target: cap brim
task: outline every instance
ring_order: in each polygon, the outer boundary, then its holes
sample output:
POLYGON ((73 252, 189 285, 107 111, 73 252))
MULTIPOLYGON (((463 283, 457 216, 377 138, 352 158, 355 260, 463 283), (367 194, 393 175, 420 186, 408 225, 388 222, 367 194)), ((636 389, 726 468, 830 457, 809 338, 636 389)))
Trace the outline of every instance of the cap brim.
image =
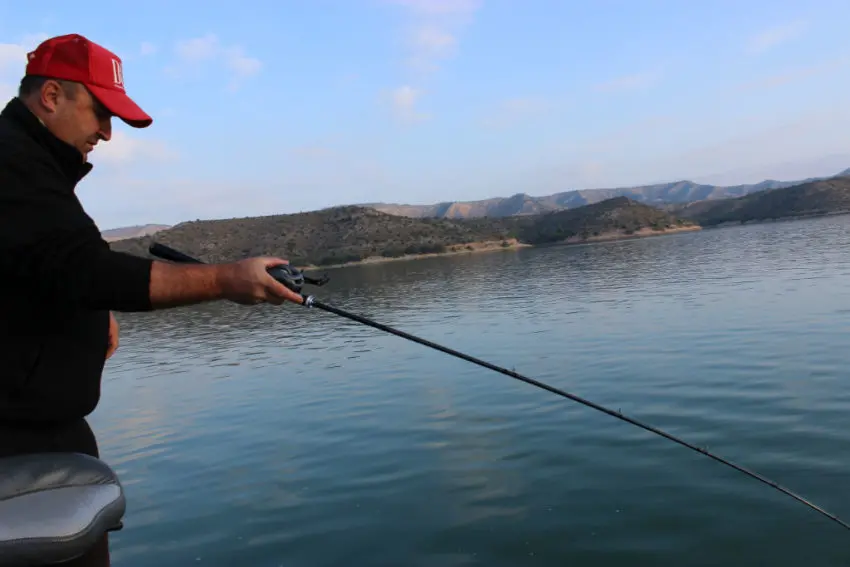
POLYGON ((121 92, 92 85, 87 85, 87 87, 98 100, 111 112, 116 116, 132 127, 137 128, 144 128, 150 126, 152 122, 152 118, 146 113, 130 98, 125 94, 121 92))

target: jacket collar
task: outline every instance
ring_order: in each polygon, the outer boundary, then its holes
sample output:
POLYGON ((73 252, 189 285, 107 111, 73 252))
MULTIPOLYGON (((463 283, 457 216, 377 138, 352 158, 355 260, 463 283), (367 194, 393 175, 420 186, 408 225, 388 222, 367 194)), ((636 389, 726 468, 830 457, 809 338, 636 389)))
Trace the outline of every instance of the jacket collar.
POLYGON ((88 174, 93 167, 90 163, 84 162, 82 153, 74 147, 55 136, 41 121, 19 98, 14 97, 0 113, 0 117, 8 120, 22 130, 48 152, 54 159, 63 173, 74 186, 88 174))

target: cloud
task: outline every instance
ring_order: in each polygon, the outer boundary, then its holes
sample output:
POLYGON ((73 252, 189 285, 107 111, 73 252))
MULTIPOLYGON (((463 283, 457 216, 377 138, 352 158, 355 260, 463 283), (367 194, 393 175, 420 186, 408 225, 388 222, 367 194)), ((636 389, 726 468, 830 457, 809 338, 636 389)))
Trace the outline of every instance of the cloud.
POLYGON ((164 142, 133 137, 120 130, 113 130, 112 139, 108 142, 100 142, 92 154, 91 159, 93 163, 106 166, 125 166, 129 164, 143 162, 147 163, 172 161, 178 158, 177 152, 168 146, 164 142))
POLYGON ((481 6, 481 0, 384 0, 390 4, 400 6, 406 11, 409 20, 405 33, 405 44, 408 51, 407 64, 412 70, 426 74, 439 70, 439 61, 456 54, 458 45, 458 37, 463 27, 470 23, 475 13, 481 6))
POLYGON ((219 41, 216 35, 212 34, 208 34, 203 37, 181 40, 176 43, 175 52, 179 59, 184 63, 197 63, 214 57, 219 49, 219 41))
POLYGON ((424 26, 417 29, 411 39, 414 47, 421 50, 426 53, 436 56, 445 54, 455 47, 457 41, 454 36, 441 29, 431 26, 424 26))
POLYGON ((732 87, 732 91, 737 92, 756 90, 761 91, 799 82, 814 77, 834 72, 846 67, 850 64, 850 55, 846 55, 820 63, 786 71, 782 73, 767 76, 735 85, 732 87))
POLYGON ((44 33, 24 35, 18 43, 0 43, 0 100, 3 104, 17 93, 17 86, 25 71, 27 60, 26 54, 32 50, 40 43, 49 37, 44 33))
POLYGON ((22 76, 26 65, 26 54, 36 48, 40 43, 48 38, 47 34, 41 33, 37 34, 30 34, 23 36, 19 43, 0 43, 0 73, 14 72, 18 78, 22 76))
POLYGON ((215 34, 210 33, 205 36, 181 40, 176 43, 174 49, 178 64, 170 66, 167 70, 170 74, 179 76, 184 75, 186 70, 199 71, 204 64, 211 63, 221 66, 230 72, 229 91, 237 90, 242 84, 244 80, 256 75, 261 71, 262 67, 261 61, 245 54, 244 47, 237 45, 224 45, 215 34))
POLYGON ((419 112, 416 107, 418 101, 422 94, 420 90, 408 85, 404 85, 393 90, 390 94, 390 101, 394 115, 402 122, 418 122, 428 117, 419 112))
MULTIPOLYGON (((170 224, 196 219, 228 218, 299 212, 348 203, 374 202, 398 193, 400 182, 392 164, 385 164, 380 153, 373 150, 370 138, 341 136, 318 137, 298 144, 284 145, 264 153, 275 159, 259 158, 267 167, 253 167, 235 172, 198 170, 184 160, 163 156, 163 149, 130 130, 137 138, 114 141, 130 143, 110 157, 109 168, 99 168, 106 158, 91 158, 97 169, 86 179, 80 193, 87 210, 102 228, 134 225, 152 222, 170 224), (153 159, 169 159, 168 163, 150 165, 153 159)), ((95 155, 107 148, 109 144, 96 148, 95 155)))
POLYGON ((808 27, 808 23, 801 21, 796 21, 783 25, 777 26, 764 30, 750 38, 747 43, 747 51, 751 54, 757 55, 762 54, 782 44, 790 41, 799 37, 805 32, 808 27))
MULTIPOLYGON (((459 35, 463 27, 470 23, 475 13, 480 7, 483 0, 383 0, 387 4, 400 7, 408 18, 403 34, 407 67, 413 72, 417 79, 422 79, 439 70, 440 62, 455 55, 458 51, 459 35)), ((417 111, 416 106, 422 95, 421 88, 406 84, 398 87, 390 93, 390 105, 396 118, 404 122, 418 122, 428 117, 417 111)))
POLYGON ((81 192, 81 199, 89 212, 101 227, 127 226, 152 222, 174 224, 188 220, 242 217, 308 211, 328 206, 337 206, 342 202, 369 202, 377 200, 381 193, 392 194, 398 186, 387 169, 373 157, 345 146, 339 147, 322 144, 284 148, 281 154, 277 171, 249 172, 236 178, 225 176, 212 178, 206 175, 173 167, 153 168, 137 168, 117 167, 89 179, 81 192))
POLYGON ((245 79, 258 74, 262 68, 262 64, 258 59, 250 57, 244 54, 244 49, 238 46, 228 47, 224 52, 225 58, 225 66, 234 74, 234 80, 231 84, 231 88, 238 84, 238 80, 245 79))
POLYGON ((449 57, 455 53, 457 40, 455 36, 432 25, 425 24, 414 29, 409 32, 408 43, 411 55, 408 60, 408 65, 415 70, 427 73, 436 71, 439 67, 437 61, 449 57))
POLYGON ((0 73, 7 74, 14 72, 19 76, 23 74, 23 71, 26 65, 26 56, 27 50, 24 46, 20 44, 0 43, 0 73))
POLYGON ((14 85, 4 83, 0 83, 0 105, 5 106, 6 103, 16 95, 17 90, 14 85))

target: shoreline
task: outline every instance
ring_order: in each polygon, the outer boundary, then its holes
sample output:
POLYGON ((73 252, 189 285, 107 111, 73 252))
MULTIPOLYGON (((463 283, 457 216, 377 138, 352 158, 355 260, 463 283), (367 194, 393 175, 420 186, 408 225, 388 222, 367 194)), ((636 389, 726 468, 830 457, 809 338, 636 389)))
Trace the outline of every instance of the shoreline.
POLYGON ((404 261, 498 251, 511 251, 526 248, 539 248, 557 246, 567 246, 661 236, 678 233, 698 231, 704 229, 699 225, 690 225, 686 226, 678 226, 661 230, 655 230, 650 227, 644 227, 628 235, 622 230, 605 232, 599 235, 586 238, 575 236, 559 241, 535 245, 520 242, 516 239, 510 239, 494 241, 486 241, 446 245, 447 251, 439 253, 410 254, 394 257, 370 256, 361 260, 337 264, 323 265, 311 265, 298 266, 298 270, 307 271, 325 270, 366 265, 384 264, 389 262, 404 261), (503 245, 505 241, 507 246, 503 245))
MULTIPOLYGON (((628 235, 622 230, 603 233, 598 236, 593 236, 583 239, 579 237, 571 237, 563 241, 554 242, 548 245, 556 246, 561 245, 575 245, 591 243, 616 241, 640 238, 644 238, 660 236, 684 232, 691 232, 703 230, 703 227, 699 225, 689 225, 659 230, 655 230, 650 227, 644 227, 628 235)), ((539 248, 545 245, 538 245, 539 248)))
POLYGON ((725 228, 732 227, 785 222, 816 219, 837 216, 841 216, 850 214, 850 210, 838 210, 840 211, 817 212, 766 218, 753 219, 744 221, 737 220, 733 221, 724 221, 719 223, 702 226, 705 229, 725 228))
POLYGON ((323 265, 312 265, 298 266, 298 270, 320 270, 350 267, 365 265, 381 264, 390 262, 415 260, 428 258, 443 257, 486 252, 516 250, 523 248, 529 248, 534 245, 519 242, 517 239, 498 240, 463 243, 446 245, 447 251, 438 253, 406 254, 394 257, 376 256, 370 256, 361 260, 337 264, 323 265), (508 242, 506 247, 502 242, 508 242))

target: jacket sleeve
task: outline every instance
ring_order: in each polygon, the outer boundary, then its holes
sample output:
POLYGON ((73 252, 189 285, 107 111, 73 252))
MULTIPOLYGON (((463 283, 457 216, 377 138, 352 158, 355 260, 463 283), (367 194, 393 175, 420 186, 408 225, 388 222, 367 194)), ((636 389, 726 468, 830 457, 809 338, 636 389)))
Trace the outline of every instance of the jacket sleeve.
POLYGON ((15 156, 4 156, 0 165, 0 275, 8 286, 29 291, 43 298, 48 303, 56 303, 88 309, 106 309, 120 311, 147 311, 151 309, 149 285, 152 260, 111 250, 92 219, 86 214, 74 192, 57 188, 58 173, 51 170, 50 166, 19 154, 15 156))

